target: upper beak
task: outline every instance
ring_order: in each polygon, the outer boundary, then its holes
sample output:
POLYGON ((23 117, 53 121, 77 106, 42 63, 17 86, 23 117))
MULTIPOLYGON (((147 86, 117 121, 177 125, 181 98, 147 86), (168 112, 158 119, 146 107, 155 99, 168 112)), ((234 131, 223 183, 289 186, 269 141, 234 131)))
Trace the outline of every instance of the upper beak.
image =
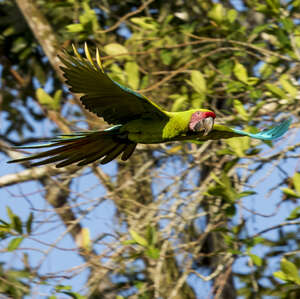
POLYGON ((208 135, 213 128, 214 122, 214 118, 210 117, 208 117, 200 121, 196 124, 195 129, 196 131, 200 131, 204 130, 203 136, 204 136, 208 135))

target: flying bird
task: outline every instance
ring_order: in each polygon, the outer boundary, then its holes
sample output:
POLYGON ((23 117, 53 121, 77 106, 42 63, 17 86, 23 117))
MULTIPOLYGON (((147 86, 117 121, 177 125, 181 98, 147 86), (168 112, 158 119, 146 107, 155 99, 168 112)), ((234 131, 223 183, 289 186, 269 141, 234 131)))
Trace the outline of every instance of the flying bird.
POLYGON ((254 134, 214 123, 216 116, 213 111, 205 109, 194 109, 178 112, 170 112, 166 111, 144 96, 112 80, 104 71, 98 49, 96 53, 96 63, 92 59, 88 48, 85 43, 85 52, 86 58, 83 58, 73 45, 74 55, 66 53, 60 58, 64 66, 60 67, 72 92, 82 94, 80 99, 84 107, 114 126, 102 131, 95 131, 81 132, 68 135, 61 135, 46 144, 26 146, 20 148, 47 148, 48 150, 23 158, 9 161, 8 163, 22 162, 32 160, 38 160, 30 165, 35 166, 56 162, 56 168, 64 167, 74 163, 81 166, 100 160, 101 165, 111 161, 121 154, 121 158, 124 162, 132 155, 138 143, 147 144, 161 143, 175 141, 202 141, 245 136, 263 140, 273 140, 282 136, 288 129, 292 119, 289 119, 270 129, 254 134))

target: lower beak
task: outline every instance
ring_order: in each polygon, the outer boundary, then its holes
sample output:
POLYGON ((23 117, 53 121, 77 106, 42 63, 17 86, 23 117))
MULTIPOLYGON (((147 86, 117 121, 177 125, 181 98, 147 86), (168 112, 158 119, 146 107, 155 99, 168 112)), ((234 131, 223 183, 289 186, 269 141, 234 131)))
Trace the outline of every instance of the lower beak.
POLYGON ((205 118, 204 121, 203 128, 204 126, 204 132, 203 136, 205 136, 209 134, 213 128, 214 124, 214 119, 211 117, 207 117, 209 118, 205 118))
POLYGON ((209 134, 213 128, 214 124, 214 119, 212 117, 208 117, 197 123, 197 125, 195 127, 196 131, 200 131, 204 130, 203 136, 205 136, 209 134))

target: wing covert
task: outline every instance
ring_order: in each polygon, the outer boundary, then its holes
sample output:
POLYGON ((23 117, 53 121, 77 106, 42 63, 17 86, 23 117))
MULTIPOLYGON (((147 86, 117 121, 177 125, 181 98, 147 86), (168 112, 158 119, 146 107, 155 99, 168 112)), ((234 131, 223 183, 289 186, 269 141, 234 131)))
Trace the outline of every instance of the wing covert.
POLYGON ((94 63, 89 52, 87 45, 85 43, 85 52, 87 59, 83 58, 73 46, 75 57, 66 53, 60 58, 64 65, 61 68, 66 79, 66 83, 71 86, 70 91, 83 94, 80 99, 85 108, 101 117, 110 124, 124 124, 131 120, 140 118, 167 119, 169 118, 166 112, 157 105, 142 95, 112 80, 104 73, 100 58, 98 48, 96 55, 97 64, 94 63))

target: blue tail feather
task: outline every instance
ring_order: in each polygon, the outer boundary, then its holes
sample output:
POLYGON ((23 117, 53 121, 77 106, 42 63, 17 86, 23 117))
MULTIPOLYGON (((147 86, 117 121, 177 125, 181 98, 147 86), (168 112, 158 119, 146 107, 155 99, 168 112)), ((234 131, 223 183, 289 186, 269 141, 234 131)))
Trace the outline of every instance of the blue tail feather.
POLYGON ((272 140, 276 139, 280 137, 286 133, 292 121, 291 117, 277 126, 274 127, 268 130, 266 130, 256 133, 255 134, 236 129, 231 129, 236 133, 242 135, 251 137, 256 139, 265 140, 272 140))

